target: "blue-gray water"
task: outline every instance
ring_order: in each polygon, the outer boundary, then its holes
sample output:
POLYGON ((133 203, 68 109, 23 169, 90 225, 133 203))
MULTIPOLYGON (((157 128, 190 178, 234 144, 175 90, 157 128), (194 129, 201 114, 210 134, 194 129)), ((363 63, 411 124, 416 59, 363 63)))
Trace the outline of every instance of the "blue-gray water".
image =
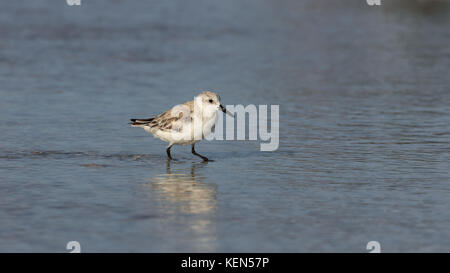
POLYGON ((64 1, 2 1, 0 11, 0 252, 66 252, 66 242, 79 240, 83 252, 211 252, 287 252, 366 252, 367 241, 379 240, 383 252, 413 251, 450 251, 450 27, 449 4, 419 4, 415 1, 382 1, 382 7, 370 7, 363 1, 269 1, 265 0, 223 1, 172 0, 168 1, 82 1, 81 7, 68 7, 64 1), (220 93, 224 104, 280 104, 280 146, 276 152, 260 152, 258 141, 205 141, 197 145, 197 151, 216 161, 205 164, 190 154, 190 147, 177 146, 171 153, 180 160, 168 165, 165 153, 166 144, 127 124, 129 118, 150 116, 190 99, 199 92, 208 89, 220 93))

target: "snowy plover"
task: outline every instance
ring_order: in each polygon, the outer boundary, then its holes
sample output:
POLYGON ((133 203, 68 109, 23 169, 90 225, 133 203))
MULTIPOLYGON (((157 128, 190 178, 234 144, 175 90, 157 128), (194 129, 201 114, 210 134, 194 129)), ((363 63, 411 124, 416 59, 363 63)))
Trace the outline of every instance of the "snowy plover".
POLYGON ((196 96, 192 101, 185 102, 184 104, 178 105, 154 117, 146 119, 132 119, 130 124, 134 127, 139 127, 143 128, 157 138, 169 143, 166 149, 169 160, 172 159, 170 151, 171 147, 176 144, 181 145, 192 144, 192 153, 197 156, 201 157, 204 161, 208 161, 208 158, 197 153, 194 148, 195 144, 210 134, 213 129, 216 122, 217 109, 233 117, 234 116, 221 105, 219 95, 213 92, 205 91, 196 96))

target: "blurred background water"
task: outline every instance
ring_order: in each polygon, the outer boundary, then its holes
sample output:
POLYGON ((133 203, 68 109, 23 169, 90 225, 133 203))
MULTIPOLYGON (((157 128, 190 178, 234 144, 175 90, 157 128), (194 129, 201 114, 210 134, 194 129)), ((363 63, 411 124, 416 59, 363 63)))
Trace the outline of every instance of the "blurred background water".
POLYGON ((83 252, 198 252, 307 252, 366 252, 367 241, 378 240, 383 252, 450 251, 450 106, 449 84, 450 50, 449 5, 447 1, 382 1, 382 6, 368 6, 364 0, 341 1, 309 0, 188 1, 176 0, 165 1, 83 0, 80 7, 70 7, 63 1, 2 1, 0 11, 0 252, 64 252, 67 241, 79 240, 83 252), (190 154, 190 148, 178 146, 171 151, 179 161, 168 164, 165 152, 166 144, 127 124, 129 118, 151 116, 190 99, 204 89, 220 93, 224 104, 280 104, 280 146, 276 152, 259 152, 259 141, 206 141, 197 145, 197 151, 216 161, 204 164, 190 154))

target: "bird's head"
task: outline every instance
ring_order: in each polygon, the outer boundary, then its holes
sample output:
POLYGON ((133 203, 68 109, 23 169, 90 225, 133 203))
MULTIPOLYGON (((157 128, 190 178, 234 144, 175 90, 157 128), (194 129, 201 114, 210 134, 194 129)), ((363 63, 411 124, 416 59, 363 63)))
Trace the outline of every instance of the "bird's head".
POLYGON ((219 95, 213 92, 209 91, 205 91, 198 94, 195 98, 195 102, 196 106, 201 108, 202 112, 205 116, 210 116, 214 114, 217 110, 220 110, 225 113, 231 116, 231 117, 235 117, 228 111, 227 111, 225 107, 221 105, 220 99, 219 95))

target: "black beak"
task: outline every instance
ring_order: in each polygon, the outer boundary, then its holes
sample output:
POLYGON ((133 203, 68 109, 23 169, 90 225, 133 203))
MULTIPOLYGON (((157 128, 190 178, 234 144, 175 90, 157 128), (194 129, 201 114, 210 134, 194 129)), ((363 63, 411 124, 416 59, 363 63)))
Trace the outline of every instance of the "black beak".
POLYGON ((232 117, 234 117, 234 115, 227 110, 226 109, 224 106, 221 105, 219 106, 221 111, 228 115, 232 117))

